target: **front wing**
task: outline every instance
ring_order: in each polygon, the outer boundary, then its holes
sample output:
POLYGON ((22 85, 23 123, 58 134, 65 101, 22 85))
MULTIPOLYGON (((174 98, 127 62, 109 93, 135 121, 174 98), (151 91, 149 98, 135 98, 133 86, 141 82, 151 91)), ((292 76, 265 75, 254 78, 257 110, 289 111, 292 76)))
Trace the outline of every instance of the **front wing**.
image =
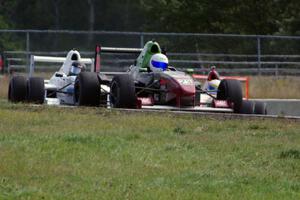
POLYGON ((173 106, 159 105, 155 105, 151 106, 142 106, 142 109, 146 109, 161 110, 174 110, 181 111, 179 110, 186 111, 204 112, 213 112, 232 113, 233 111, 233 109, 229 108, 223 108, 205 107, 200 106, 190 107, 177 107, 173 106))

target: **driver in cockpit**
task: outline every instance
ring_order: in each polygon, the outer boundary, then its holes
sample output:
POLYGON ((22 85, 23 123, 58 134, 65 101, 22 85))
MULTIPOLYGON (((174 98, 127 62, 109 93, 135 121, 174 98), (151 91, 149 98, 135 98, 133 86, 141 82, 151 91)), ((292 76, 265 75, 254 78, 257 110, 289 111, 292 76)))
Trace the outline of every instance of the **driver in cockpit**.
POLYGON ((83 63, 76 61, 74 61, 71 66, 69 74, 69 76, 77 76, 80 72, 85 71, 85 65, 83 63))

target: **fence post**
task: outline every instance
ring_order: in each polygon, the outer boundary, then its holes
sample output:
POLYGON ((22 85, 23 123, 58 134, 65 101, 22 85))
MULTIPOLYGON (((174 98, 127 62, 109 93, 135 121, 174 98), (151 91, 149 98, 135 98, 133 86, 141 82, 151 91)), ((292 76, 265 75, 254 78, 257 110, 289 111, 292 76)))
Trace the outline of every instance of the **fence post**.
POLYGON ((144 46, 144 36, 141 32, 140 39, 140 47, 143 48, 144 46))
POLYGON ((30 70, 29 62, 30 56, 29 58, 30 46, 30 36, 29 32, 26 32, 26 62, 27 72, 31 71, 30 70))
POLYGON ((276 64, 275 67, 275 75, 277 79, 278 77, 278 73, 279 75, 278 68, 278 64, 276 64))
POLYGON ((257 38, 257 57, 258 71, 258 75, 261 75, 261 39, 258 35, 257 38))
POLYGON ((30 58, 30 63, 29 67, 30 65, 29 70, 29 77, 32 77, 34 72, 34 66, 35 68, 34 63, 35 65, 34 60, 34 55, 31 55, 30 58))

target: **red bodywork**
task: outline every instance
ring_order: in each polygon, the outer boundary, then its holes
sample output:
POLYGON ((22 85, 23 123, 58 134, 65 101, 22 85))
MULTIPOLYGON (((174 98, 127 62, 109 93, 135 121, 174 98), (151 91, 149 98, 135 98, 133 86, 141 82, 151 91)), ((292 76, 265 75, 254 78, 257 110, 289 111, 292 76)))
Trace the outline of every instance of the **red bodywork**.
POLYGON ((101 50, 101 46, 100 45, 96 45, 95 50, 95 54, 94 67, 95 65, 94 70, 94 72, 100 72, 101 62, 101 58, 100 54, 101 50))
MULTIPOLYGON (((194 107, 200 104, 200 98, 196 98, 196 95, 201 95, 196 93, 196 89, 194 79, 190 76, 182 72, 174 71, 176 72, 171 72, 167 71, 160 74, 160 79, 159 81, 161 90, 165 89, 166 91, 164 95, 166 99, 165 100, 164 105, 174 105, 179 108, 182 107, 194 107)), ((142 109, 142 106, 153 106, 159 104, 154 98, 153 96, 148 97, 137 97, 137 107, 142 109)), ((232 107, 231 103, 225 100, 219 100, 213 99, 210 106, 216 108, 230 108, 232 107)), ((208 105, 204 105, 205 108, 208 105)))
POLYGON ((186 76, 174 76, 169 78, 169 81, 167 85, 170 89, 170 92, 174 93, 176 96, 176 106, 179 107, 187 105, 195 105, 195 94, 196 92, 195 85, 194 81, 185 75, 186 76))
MULTIPOLYGON (((195 83, 192 77, 182 72, 174 71, 166 71, 160 74, 160 79, 159 81, 161 90, 165 90, 164 94, 162 95, 164 99, 159 102, 167 105, 175 102, 177 108, 178 107, 191 106, 195 106, 196 104, 195 99, 196 91, 195 87, 195 83)), ((137 103, 138 107, 155 105, 156 104, 156 100, 151 96, 152 97, 138 97, 137 103)))

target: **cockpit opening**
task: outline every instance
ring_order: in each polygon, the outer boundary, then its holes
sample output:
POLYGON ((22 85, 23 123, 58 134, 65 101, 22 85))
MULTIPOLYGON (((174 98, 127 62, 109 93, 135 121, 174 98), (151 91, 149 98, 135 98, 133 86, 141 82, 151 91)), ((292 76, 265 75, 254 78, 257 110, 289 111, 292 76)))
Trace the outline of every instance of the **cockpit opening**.
POLYGON ((71 60, 76 61, 78 61, 78 55, 74 53, 71 58, 71 60))

